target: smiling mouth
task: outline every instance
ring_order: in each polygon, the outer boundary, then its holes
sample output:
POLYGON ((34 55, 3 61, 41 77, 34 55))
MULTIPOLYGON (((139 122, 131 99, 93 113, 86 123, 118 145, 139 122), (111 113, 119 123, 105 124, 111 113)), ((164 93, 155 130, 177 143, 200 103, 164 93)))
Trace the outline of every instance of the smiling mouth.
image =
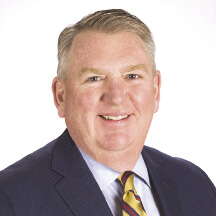
POLYGON ((114 121, 118 121, 126 119, 131 115, 121 115, 117 116, 105 115, 99 115, 102 119, 107 120, 114 121))

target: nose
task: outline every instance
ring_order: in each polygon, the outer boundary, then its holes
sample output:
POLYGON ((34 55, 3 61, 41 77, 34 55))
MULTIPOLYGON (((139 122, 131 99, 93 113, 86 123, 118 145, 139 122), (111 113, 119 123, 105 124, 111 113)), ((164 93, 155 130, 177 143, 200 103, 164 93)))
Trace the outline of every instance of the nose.
POLYGON ((106 103, 110 105, 118 105, 123 104, 124 101, 125 103, 126 95, 126 90, 127 90, 123 80, 109 80, 106 85, 105 90, 103 94, 101 99, 106 103))

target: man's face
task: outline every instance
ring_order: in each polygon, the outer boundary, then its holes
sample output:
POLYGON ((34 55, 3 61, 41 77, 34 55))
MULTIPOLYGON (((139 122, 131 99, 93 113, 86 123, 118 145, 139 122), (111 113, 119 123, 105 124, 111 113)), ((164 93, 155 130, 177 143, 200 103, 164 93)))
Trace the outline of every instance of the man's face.
POLYGON ((59 107, 60 116, 64 117, 70 134, 78 146, 97 160, 99 154, 106 152, 130 151, 141 151, 147 133, 152 119, 153 113, 157 111, 159 96, 159 89, 160 81, 159 72, 153 70, 150 59, 145 50, 143 41, 134 33, 124 32, 110 34, 91 31, 79 33, 75 38, 70 49, 67 67, 67 77, 63 84, 62 93, 62 102, 59 107))

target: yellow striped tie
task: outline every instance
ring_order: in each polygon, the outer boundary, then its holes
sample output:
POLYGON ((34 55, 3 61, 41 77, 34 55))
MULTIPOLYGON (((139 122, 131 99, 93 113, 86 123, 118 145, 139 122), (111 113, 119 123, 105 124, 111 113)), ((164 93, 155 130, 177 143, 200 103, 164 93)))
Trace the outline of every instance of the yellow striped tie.
POLYGON ((122 215, 123 216, 147 216, 146 212, 145 211, 140 198, 136 191, 135 187, 134 186, 134 175, 136 174, 130 171, 125 171, 118 179, 121 183, 123 187, 123 197, 121 201, 122 215))

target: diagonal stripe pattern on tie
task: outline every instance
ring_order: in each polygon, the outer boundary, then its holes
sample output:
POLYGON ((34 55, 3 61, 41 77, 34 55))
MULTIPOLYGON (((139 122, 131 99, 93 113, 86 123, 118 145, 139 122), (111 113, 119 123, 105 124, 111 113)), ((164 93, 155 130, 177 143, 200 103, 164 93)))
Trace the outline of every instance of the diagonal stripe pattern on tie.
POLYGON ((140 198, 136 191, 135 187, 134 186, 134 179, 135 173, 134 173, 130 171, 125 171, 123 174, 118 177, 118 179, 123 187, 123 196, 121 201, 122 215, 123 216, 147 216, 147 215, 143 206, 140 198))

